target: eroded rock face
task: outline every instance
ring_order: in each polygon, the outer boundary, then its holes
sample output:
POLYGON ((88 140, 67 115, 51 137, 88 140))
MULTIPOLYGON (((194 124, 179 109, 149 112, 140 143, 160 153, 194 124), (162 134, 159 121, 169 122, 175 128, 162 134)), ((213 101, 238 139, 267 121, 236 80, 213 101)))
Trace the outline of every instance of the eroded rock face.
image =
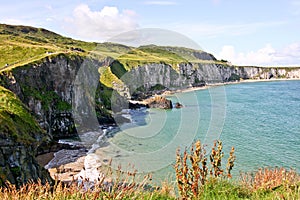
MULTIPOLYGON (((30 109, 34 114, 43 129, 52 134, 54 138, 76 135, 75 123, 73 119, 75 117, 72 108, 76 108, 76 114, 81 115, 78 122, 89 127, 97 126, 98 123, 114 123, 113 118, 104 110, 98 110, 98 121, 89 117, 95 115, 95 100, 99 102, 104 101, 98 96, 93 96, 93 90, 98 90, 99 78, 98 68, 102 66, 108 66, 114 62, 109 58, 99 61, 79 56, 72 56, 62 54, 52 58, 45 58, 40 64, 29 64, 25 66, 17 68, 4 76, 0 77, 6 84, 7 88, 14 92, 30 109), (82 84, 79 80, 85 80, 82 84)), ((150 63, 144 65, 135 67, 120 78, 128 90, 128 96, 134 99, 144 99, 165 90, 174 90, 192 87, 204 86, 208 84, 235 81, 242 79, 260 79, 283 78, 300 78, 300 68, 291 69, 277 68, 247 67, 230 66, 225 64, 211 64, 181 63, 176 66, 172 66, 166 63, 150 63)), ((97 108, 103 107, 102 105, 97 108)))
MULTIPOLYGON (((0 75, 1 84, 3 84, 17 95, 38 121, 39 125, 51 135, 45 136, 39 131, 27 130, 33 142, 28 142, 16 139, 11 132, 0 132, 0 183, 6 180, 16 184, 20 184, 31 179, 36 180, 40 178, 45 181, 49 179, 49 175, 42 167, 38 165, 35 159, 37 149, 41 144, 43 138, 48 137, 48 140, 69 136, 76 135, 73 118, 75 117, 72 108, 76 108, 77 114, 81 114, 80 123, 85 124, 89 127, 97 127, 98 122, 109 123, 113 121, 112 117, 103 109, 98 111, 98 121, 93 121, 89 116, 93 115, 95 111, 95 100, 99 102, 104 101, 98 96, 93 96, 93 90, 98 90, 99 78, 98 67, 110 65, 111 61, 110 59, 99 61, 84 58, 80 56, 72 56, 62 54, 52 58, 45 58, 42 62, 34 64, 29 64, 12 70, 11 72, 0 75), (85 69, 83 73, 79 73, 81 69, 85 69), (72 98, 75 92, 77 98, 72 98)), ((184 63, 179 64, 175 67, 165 63, 150 63, 145 65, 136 67, 121 77, 122 81, 131 94, 139 90, 142 97, 148 97, 148 94, 152 95, 164 90, 173 90, 197 86, 205 86, 206 84, 236 81, 243 79, 299 78, 300 78, 300 69, 283 68, 240 67, 218 64, 206 64, 184 63)), ((148 107, 168 109, 172 108, 172 102, 162 97, 157 97, 148 102, 148 107)), ((18 134, 22 135, 22 128, 18 134)))
POLYGON ((153 86, 159 85, 167 90, 173 90, 194 87, 200 87, 208 84, 232 82, 233 81, 239 81, 242 79, 261 79, 288 78, 286 79, 300 78, 300 68, 275 68, 253 67, 247 67, 231 66, 224 64, 208 64, 186 63, 182 63, 177 65, 178 70, 177 71, 170 65, 160 63, 162 64, 147 64, 133 69, 126 74, 121 80, 128 86, 131 94, 136 93, 140 95, 132 95, 132 97, 138 96, 143 96, 147 97, 147 94, 153 94, 153 86), (139 91, 141 87, 143 91, 139 91))
MULTIPOLYGON (((74 113, 72 109, 75 107, 78 113, 82 114, 80 123, 92 127, 89 116, 95 115, 95 98, 94 93, 89 90, 95 90, 99 82, 99 77, 98 68, 110 63, 109 58, 101 62, 79 56, 73 56, 61 54, 53 58, 46 58, 41 62, 37 64, 29 64, 12 70, 9 74, 5 74, 0 77, 5 82, 5 86, 16 94, 29 108, 34 114, 41 127, 51 134, 55 138, 72 137, 77 135, 74 119, 74 113), (77 98, 74 98, 75 94, 77 98)), ((111 122, 112 118, 104 112, 98 117, 106 122, 111 122)), ((93 123, 98 125, 98 122, 93 123)))
POLYGON ((36 156, 38 147, 43 143, 47 143, 50 139, 49 135, 41 129, 35 120, 30 114, 24 105, 12 92, 7 90, 0 86, 0 185, 3 185, 7 181, 18 186, 31 180, 36 181, 39 179, 43 182, 52 180, 46 170, 36 162, 35 157, 36 156))
POLYGON ((0 185, 3 185, 7 181, 18 186, 29 181, 36 181, 40 179, 43 183, 52 181, 48 172, 43 167, 39 165, 35 159, 36 148, 32 146, 27 146, 21 143, 17 143, 17 142, 10 138, 1 138, 0 141, 0 185))
POLYGON ((173 108, 172 101, 165 98, 166 97, 160 96, 156 96, 146 100, 146 105, 150 108, 154 108, 167 109, 171 109, 173 108))

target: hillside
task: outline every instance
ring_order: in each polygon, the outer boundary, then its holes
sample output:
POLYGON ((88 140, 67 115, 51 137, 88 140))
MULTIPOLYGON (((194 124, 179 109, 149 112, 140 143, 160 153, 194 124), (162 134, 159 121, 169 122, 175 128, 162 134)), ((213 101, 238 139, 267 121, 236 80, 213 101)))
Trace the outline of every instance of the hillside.
POLYGON ((10 91, 0 86, 0 159, 0 186, 7 180, 14 184, 20 185, 24 182, 31 180, 29 179, 35 180, 42 179, 43 183, 46 180, 50 181, 50 177, 48 174, 35 160, 35 156, 37 152, 37 147, 50 138, 46 134, 39 126, 35 119, 29 112, 25 105, 10 91))
MULTIPOLYGON (((120 44, 108 43, 96 43, 80 41, 65 37, 44 29, 25 26, 15 26, 0 24, 0 95, 1 99, 0 126, 0 144, 6 147, 11 154, 17 145, 21 144, 21 155, 28 151, 32 166, 35 166, 34 170, 30 169, 22 161, 17 161, 27 177, 42 178, 41 170, 34 159, 37 148, 45 138, 56 140, 68 137, 76 137, 82 131, 98 130, 99 124, 104 125, 122 122, 126 120, 117 114, 121 109, 129 107, 128 99, 136 100, 168 90, 174 90, 193 87, 197 87, 217 83, 237 82, 244 79, 300 78, 300 68, 291 68, 269 67, 271 68, 233 66, 226 62, 219 61, 212 55, 203 51, 179 47, 149 45, 138 47, 131 47, 120 44), (5 146, 7 137, 11 140, 10 146, 5 146), (30 150, 26 149, 29 144, 30 150)), ((15 180, 1 174, 8 174, 15 169, 15 165, 2 164, 0 174, 3 180, 15 180)), ((26 182, 27 178, 23 178, 21 182, 26 182)), ((17 169, 18 175, 21 170, 17 169)))
POLYGON ((65 37, 45 29, 26 26, 15 26, 3 24, 0 24, 0 54, 2 55, 0 59, 0 70, 7 69, 27 64, 41 59, 51 55, 51 56, 63 53, 70 54, 74 54, 99 58, 107 57, 108 56, 119 60, 128 67, 131 68, 133 64, 137 64, 153 62, 157 63, 161 62, 172 63, 177 63, 190 61, 197 62, 206 62, 217 61, 212 55, 205 52, 179 47, 161 47, 153 45, 138 47, 140 48, 129 47, 124 45, 111 43, 96 43, 80 41, 65 37))
POLYGON ((71 114, 74 107, 89 115, 95 112, 100 124, 113 123, 112 98, 113 90, 117 91, 118 97, 122 101, 130 99, 137 99, 166 90, 173 90, 191 87, 203 86, 209 84, 237 81, 244 79, 298 78, 300 77, 300 69, 296 68, 268 67, 270 68, 233 66, 226 62, 217 60, 213 55, 200 50, 195 50, 182 47, 148 45, 137 47, 131 47, 120 44, 87 42, 72 39, 41 28, 0 24, 0 77, 0 84, 15 93, 29 109, 43 128, 53 135, 57 134, 58 139, 61 135, 57 124, 68 124, 68 128, 60 127, 67 131, 62 134, 74 135, 75 125, 71 114), (63 112, 69 113, 62 120, 59 115, 63 112), (86 84, 85 88, 73 88, 77 85, 86 84), (87 111, 85 106, 81 106, 82 102, 89 105, 87 111), (56 123, 56 128, 51 127, 56 123), (77 91, 79 95, 73 95, 77 91))

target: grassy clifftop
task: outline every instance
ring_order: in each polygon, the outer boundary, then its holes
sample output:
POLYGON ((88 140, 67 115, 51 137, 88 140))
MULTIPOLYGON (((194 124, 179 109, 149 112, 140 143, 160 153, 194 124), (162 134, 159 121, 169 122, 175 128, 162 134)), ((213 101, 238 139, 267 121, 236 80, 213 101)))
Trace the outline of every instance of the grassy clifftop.
POLYGON ((24 105, 13 93, 6 89, 0 86, 0 136, 5 138, 9 137, 13 138, 17 142, 25 144, 30 144, 36 141, 34 134, 43 132, 33 117, 28 111, 24 105))
POLYGON ((43 58, 52 54, 65 53, 72 52, 82 53, 88 50, 92 49, 97 45, 94 43, 89 43, 80 41, 65 37, 44 29, 25 26, 15 26, 0 24, 0 55, 1 53, 0 62, 0 70, 6 67, 15 67, 21 65, 27 64, 43 58))
POLYGON ((86 42, 66 37, 60 35, 42 28, 37 28, 26 26, 17 26, 2 24, 0 24, 0 70, 8 69, 24 65, 41 59, 48 56, 61 53, 87 55, 92 57, 101 58, 109 56, 120 61, 128 69, 147 63, 157 63, 164 62, 172 65, 184 62, 206 62, 213 63, 218 62, 212 55, 200 50, 196 50, 180 47, 174 47, 149 45, 138 47, 130 47, 125 45, 105 42, 105 43, 86 42))

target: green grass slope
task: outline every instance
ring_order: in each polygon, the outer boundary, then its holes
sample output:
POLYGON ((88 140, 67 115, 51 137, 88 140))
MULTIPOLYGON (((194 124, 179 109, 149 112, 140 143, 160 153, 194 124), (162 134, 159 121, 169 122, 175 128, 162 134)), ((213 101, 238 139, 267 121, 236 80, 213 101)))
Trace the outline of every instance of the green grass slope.
POLYGON ((0 70, 5 68, 21 66, 41 59, 47 56, 55 54, 64 53, 68 53, 72 52, 81 53, 94 49, 97 43, 90 43, 71 39, 57 34, 42 28, 37 28, 26 26, 14 26, 10 25, 0 24, 0 70))
POLYGON ((35 135, 37 133, 41 133, 43 132, 33 117, 28 111, 28 110, 20 100, 10 91, 1 86, 0 87, 0 138, 11 138, 15 141, 21 143, 29 145, 36 141, 35 137, 40 137, 35 135))
POLYGON ((28 26, 19 26, 0 24, 0 71, 5 69, 6 70, 40 60, 45 57, 62 53, 68 54, 72 53, 73 54, 88 55, 95 58, 111 57, 120 61, 128 69, 147 63, 159 63, 163 62, 173 65, 183 62, 198 62, 215 63, 217 61, 212 55, 200 50, 196 50, 180 47, 164 47, 152 45, 142 46, 137 48, 124 45, 106 42, 104 43, 86 42, 66 37, 60 35, 42 28, 36 28, 28 26))

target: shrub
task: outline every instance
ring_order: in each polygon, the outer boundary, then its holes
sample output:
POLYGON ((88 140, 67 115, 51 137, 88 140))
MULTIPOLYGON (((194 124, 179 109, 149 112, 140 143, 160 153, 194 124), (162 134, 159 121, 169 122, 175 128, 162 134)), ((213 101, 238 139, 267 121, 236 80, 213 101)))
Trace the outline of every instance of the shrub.
POLYGON ((223 148, 221 141, 215 141, 209 156, 211 164, 210 168, 207 162, 207 158, 206 151, 200 141, 196 141, 191 147, 190 153, 189 154, 186 149, 181 157, 180 152, 178 148, 176 155, 176 163, 174 167, 176 174, 176 180, 179 193, 182 198, 185 199, 197 198, 201 192, 201 187, 205 185, 209 179, 216 178, 222 178, 226 177, 231 178, 231 171, 234 165, 235 157, 234 152, 234 148, 232 147, 228 160, 226 171, 226 174, 222 168, 223 148), (208 176, 208 171, 209 173, 210 176, 208 176))
POLYGON ((274 190, 278 188, 279 187, 283 186, 286 188, 295 188, 299 187, 300 177, 294 169, 287 170, 283 167, 279 168, 277 167, 273 169, 271 168, 262 168, 257 171, 258 172, 252 173, 241 173, 241 183, 248 188, 253 191, 260 190, 274 190))

